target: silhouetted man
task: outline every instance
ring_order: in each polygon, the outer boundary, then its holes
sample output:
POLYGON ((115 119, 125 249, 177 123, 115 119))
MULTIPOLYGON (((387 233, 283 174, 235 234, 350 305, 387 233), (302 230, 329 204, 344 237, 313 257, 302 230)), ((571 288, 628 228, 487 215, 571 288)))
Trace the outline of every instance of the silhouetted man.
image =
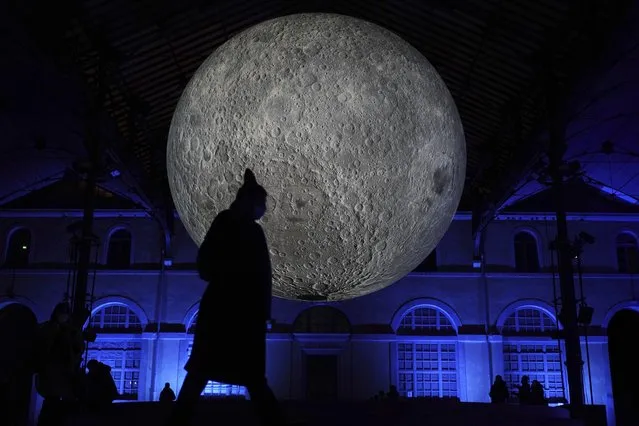
POLYGON ((525 375, 521 378, 521 385, 515 385, 519 390, 518 394, 519 404, 529 404, 530 402, 531 387, 530 386, 529 377, 525 375))
POLYGON ((531 405, 546 405, 547 403, 545 397, 543 385, 537 380, 533 380, 531 386, 530 400, 529 401, 531 405))
POLYGON ((166 382, 164 387, 160 394, 159 399, 160 402, 165 403, 170 403, 174 401, 175 401, 176 397, 174 391, 170 388, 170 383, 166 382))
POLYGON ((85 345, 81 331, 71 322, 70 307, 65 303, 59 303, 53 310, 50 320, 41 325, 36 343, 37 347, 36 372, 36 388, 38 392, 44 399, 38 422, 38 426, 56 426, 64 424, 66 415, 66 404, 77 399, 80 379, 80 366, 85 345))
POLYGON ((210 283, 201 299, 191 356, 185 367, 187 374, 179 394, 170 423, 171 426, 188 426, 196 402, 209 380, 245 386, 250 394, 251 400, 263 425, 274 426, 283 424, 279 405, 265 378, 266 325, 271 313, 272 282, 270 258, 264 232, 256 221, 265 214, 267 193, 257 182, 251 170, 247 169, 244 175, 244 182, 230 208, 217 214, 198 252, 197 264, 200 277, 210 283))
POLYGON ((119 395, 116 385, 111 373, 111 367, 92 358, 87 364, 88 373, 86 376, 86 401, 91 409, 102 410, 111 404, 119 395))
POLYGON ((509 392, 506 383, 503 379, 501 375, 497 375, 494 382, 491 386, 489 394, 492 403, 504 403, 508 401, 509 392))
POLYGON ((395 401, 399 399, 399 393, 395 385, 390 385, 389 390, 389 391, 386 396, 390 400, 395 401))

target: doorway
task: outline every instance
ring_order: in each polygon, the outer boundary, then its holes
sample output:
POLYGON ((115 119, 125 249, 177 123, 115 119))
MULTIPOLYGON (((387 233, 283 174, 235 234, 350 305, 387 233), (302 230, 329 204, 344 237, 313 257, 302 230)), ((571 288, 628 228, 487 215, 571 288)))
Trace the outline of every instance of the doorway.
POLYGON ((617 426, 627 426, 639 424, 639 366, 637 362, 637 352, 635 348, 639 339, 639 313, 632 310, 624 309, 615 314, 608 325, 608 342, 611 376, 616 422, 617 426))
POLYGON ((10 409, 3 409, 2 414, 10 413, 10 417, 3 419, 13 426, 27 426, 29 419, 29 415, 32 392, 32 377, 33 373, 31 362, 33 352, 32 348, 37 327, 37 319, 30 309, 23 305, 16 303, 11 303, 0 310, 0 340, 4 348, 0 353, 0 404, 5 403, 9 404, 10 409))
POLYGON ((336 400, 338 396, 338 355, 306 355, 306 395, 308 400, 336 400))

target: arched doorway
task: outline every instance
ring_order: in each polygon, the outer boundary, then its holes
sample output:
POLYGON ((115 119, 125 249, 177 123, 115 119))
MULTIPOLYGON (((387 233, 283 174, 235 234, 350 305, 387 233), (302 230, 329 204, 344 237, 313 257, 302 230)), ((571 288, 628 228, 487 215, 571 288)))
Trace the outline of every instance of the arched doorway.
POLYGON ((10 303, 0 309, 0 342, 2 342, 2 351, 0 351, 0 383, 3 403, 9 403, 10 410, 2 410, 1 416, 5 416, 9 413, 10 418, 5 418, 10 426, 27 426, 29 419, 29 414, 32 391, 32 366, 30 362, 33 352, 32 348, 37 326, 37 320, 33 312, 26 306, 16 303, 10 303))
POLYGON ((639 365, 637 361, 638 354, 635 348, 639 337, 639 312, 624 308, 613 316, 608 326, 609 351, 610 365, 615 412, 617 426, 627 426, 639 424, 639 365))

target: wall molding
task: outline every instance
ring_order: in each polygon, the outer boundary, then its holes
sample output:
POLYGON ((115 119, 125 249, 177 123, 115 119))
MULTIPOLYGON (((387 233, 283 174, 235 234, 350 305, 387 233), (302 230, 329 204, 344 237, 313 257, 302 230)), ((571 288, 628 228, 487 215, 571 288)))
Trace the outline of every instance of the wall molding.
MULTIPOLYGON (((31 210, 27 209, 9 209, 5 210, 0 210, 0 218, 83 218, 83 210, 70 210, 48 209, 31 210)), ((568 221, 616 222, 639 222, 639 216, 635 214, 620 214, 586 213, 569 212, 567 216, 568 221)), ((501 213, 494 217, 494 221, 550 221, 554 222, 556 218, 553 212, 514 212, 512 213, 501 213)), ((151 218, 148 211, 140 209, 132 210, 96 210, 94 214, 94 218, 151 218)), ((454 215, 453 220, 460 221, 472 221, 472 213, 460 211, 454 215)), ((179 220, 179 215, 175 211, 174 217, 179 220)))

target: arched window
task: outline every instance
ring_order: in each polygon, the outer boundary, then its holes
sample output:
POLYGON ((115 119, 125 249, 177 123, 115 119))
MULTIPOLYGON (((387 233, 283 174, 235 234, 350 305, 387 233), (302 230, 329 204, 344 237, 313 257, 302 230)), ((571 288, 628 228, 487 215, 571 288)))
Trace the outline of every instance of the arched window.
POLYGON ((511 390, 516 391, 515 385, 520 384, 522 376, 528 376, 530 380, 538 380, 544 387, 546 397, 553 402, 565 402, 564 381, 560 347, 557 341, 552 340, 552 335, 557 327, 555 320, 544 310, 532 307, 522 307, 510 315, 505 321, 502 330, 504 337, 503 347, 504 365, 504 379, 511 390))
POLYGON ((537 241, 535 237, 529 232, 522 231, 516 234, 514 240, 515 262, 516 271, 521 272, 539 272, 540 268, 537 241))
POLYGON ((350 333, 351 329, 347 316, 337 309, 329 306, 314 306, 300 313, 294 322, 292 330, 296 333, 350 333))
POLYGON ((398 334, 429 335, 456 335, 456 330, 450 320, 441 310, 430 307, 418 307, 411 310, 404 315, 399 326, 396 330, 398 334))
MULTIPOLYGON (((221 382, 209 381, 206 386, 201 395, 207 397, 226 397, 245 398, 247 394, 246 388, 242 386, 222 383, 221 382)), ((188 325, 187 332, 189 334, 194 334, 198 318, 198 314, 196 313, 188 325)), ((187 349, 187 357, 190 357, 193 345, 191 340, 187 349)), ((220 350, 224 350, 224 348, 220 348, 220 350)))
POLYGON ((456 330, 447 315, 439 309, 431 307, 420 306, 411 310, 404 315, 397 330, 400 335, 414 335, 431 336, 425 340, 417 342, 398 342, 397 351, 398 390, 401 395, 407 397, 426 397, 441 398, 458 396, 456 345, 456 341, 441 341, 441 335, 456 335, 456 330))
POLYGON ((197 312, 193 317, 189 325, 188 324, 187 333, 190 334, 194 334, 195 332, 196 327, 197 323, 198 315, 197 312))
POLYGON ((639 272, 639 247, 636 238, 629 233, 625 232, 618 235, 616 239, 616 246, 618 267, 619 273, 629 273, 633 274, 639 272))
POLYGON ((31 249, 31 232, 26 228, 20 228, 15 230, 11 233, 6 246, 5 265, 9 267, 18 268, 23 268, 29 266, 29 261, 31 249))
POLYGON ((111 234, 108 244, 106 264, 108 268, 119 269, 126 269, 130 267, 131 263, 131 233, 124 229, 120 229, 111 234))
MULTIPOLYGON (((138 389, 140 380, 142 352, 141 339, 137 337, 122 339, 102 339, 99 334, 96 342, 89 345, 87 360, 95 359, 111 367, 111 374, 116 384, 121 399, 138 400, 138 389)), ((121 304, 110 304, 96 310, 91 317, 87 327, 100 333, 142 333, 142 325, 140 319, 128 306, 121 304)))
POLYGON ((534 308, 522 308, 517 310, 510 316, 506 320, 502 328, 502 332, 505 334, 533 334, 537 335, 542 334, 548 335, 556 330, 557 326, 555 320, 543 310, 534 308))
POLYGON ((139 317, 128 306, 121 304, 111 304, 97 310, 90 318, 89 327, 94 330, 100 332, 134 333, 138 333, 142 332, 142 325, 139 317))

